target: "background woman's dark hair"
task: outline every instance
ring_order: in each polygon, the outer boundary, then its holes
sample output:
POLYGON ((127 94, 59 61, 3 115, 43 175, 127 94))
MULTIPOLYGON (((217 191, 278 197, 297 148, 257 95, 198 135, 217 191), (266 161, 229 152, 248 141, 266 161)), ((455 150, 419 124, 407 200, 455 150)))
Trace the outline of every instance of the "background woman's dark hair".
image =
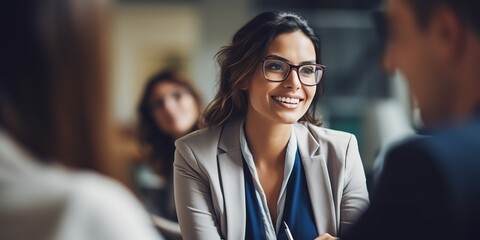
MULTIPOLYGON (((194 98, 199 112, 200 114, 201 102, 200 97, 191 84, 191 83, 178 72, 174 70, 165 70, 156 74, 148 80, 141 98, 138 108, 138 124, 139 138, 142 152, 157 172, 163 175, 170 176, 173 170, 173 163, 175 147, 174 144, 175 139, 162 131, 158 126, 153 116, 150 103, 153 91, 158 84, 166 82, 173 83, 185 88, 194 98)), ((190 130, 193 131, 198 129, 197 124, 190 130)))
POLYGON ((0 124, 13 138, 38 159, 45 161, 55 160, 71 167, 87 168, 103 172, 110 171, 106 165, 111 158, 108 154, 112 131, 106 92, 108 88, 106 70, 108 65, 105 34, 108 24, 108 1, 99 0, 52 0, 48 1, 38 0, 20 0, 4 2, 1 15, 2 42, 0 49, 0 124))
MULTIPOLYGON (((241 28, 234 36, 230 44, 222 48, 216 55, 219 66, 220 64, 219 89, 214 99, 206 109, 203 120, 207 126, 218 126, 223 125, 235 119, 245 116, 248 104, 248 99, 245 91, 240 88, 251 79, 261 61, 265 56, 268 46, 279 34, 301 31, 311 40, 314 46, 316 55, 316 62, 321 64, 321 51, 319 38, 314 33, 305 20, 296 14, 283 12, 265 12, 258 15, 241 28)), ((300 121, 305 121, 320 125, 322 124, 316 117, 315 111, 318 100, 322 97, 324 88, 324 81, 322 80, 317 87, 315 96, 310 107, 300 121)))

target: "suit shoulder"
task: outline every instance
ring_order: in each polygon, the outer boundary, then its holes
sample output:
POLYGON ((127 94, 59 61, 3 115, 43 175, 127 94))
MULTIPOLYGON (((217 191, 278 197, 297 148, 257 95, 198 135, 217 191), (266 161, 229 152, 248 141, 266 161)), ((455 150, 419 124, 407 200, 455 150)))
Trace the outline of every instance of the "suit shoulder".
POLYGON ((425 137, 427 136, 416 137, 403 142, 391 150, 389 154, 391 158, 402 159, 413 159, 417 161, 430 162, 443 169, 445 173, 453 173, 454 169, 456 171, 480 169, 480 163, 478 160, 478 156, 480 153, 480 129, 475 130, 474 128, 462 126, 457 128, 447 130, 436 135, 425 137))
POLYGON ((433 155, 438 155, 438 157, 447 156, 451 157, 454 155, 460 156, 465 155, 471 155, 471 153, 478 151, 480 154, 480 124, 465 124, 444 129, 437 132, 430 136, 418 136, 413 138, 409 138, 397 147, 404 149, 412 149, 422 151, 429 152, 433 155))
POLYGON ((415 136, 406 139, 398 143, 392 147, 389 151, 388 155, 398 156, 398 155, 402 156, 409 155, 417 155, 417 156, 421 155, 425 157, 425 155, 433 155, 436 151, 435 141, 432 137, 426 136, 415 136))
POLYGON ((430 169, 430 171, 437 170, 438 164, 439 163, 438 152, 432 144, 433 143, 431 137, 420 136, 416 136, 405 140, 392 147, 387 153, 385 157, 385 167, 386 169, 390 168, 395 170, 393 171, 402 171, 402 169, 410 173, 413 165, 417 169, 421 169, 425 170, 430 169))

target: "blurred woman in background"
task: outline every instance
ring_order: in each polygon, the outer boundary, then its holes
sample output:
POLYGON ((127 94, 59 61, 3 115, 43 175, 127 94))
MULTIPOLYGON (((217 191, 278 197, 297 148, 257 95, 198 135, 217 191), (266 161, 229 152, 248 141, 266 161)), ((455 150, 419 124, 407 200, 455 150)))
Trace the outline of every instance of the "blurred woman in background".
POLYGON ((137 170, 136 178, 144 201, 151 213, 155 215, 154 219, 157 226, 166 237, 172 239, 181 238, 174 202, 173 189, 173 164, 175 147, 173 141, 193 131, 198 129, 198 121, 201 109, 201 103, 199 95, 194 89, 190 82, 177 71, 173 70, 165 70, 154 75, 147 83, 138 108, 139 132, 141 148, 144 155, 147 160, 147 165, 141 165, 137 170))
POLYGON ((107 68, 106 38, 109 0, 39 0, 29 1, 19 0, 2 3, 0 18, 2 34, 0 73, 0 187, 0 239, 57 239, 61 240, 76 239, 97 239, 128 240, 135 239, 154 240, 162 238, 155 231, 148 216, 137 199, 119 183, 95 172, 99 172, 120 178, 122 168, 118 162, 112 161, 112 127, 107 100, 107 68))

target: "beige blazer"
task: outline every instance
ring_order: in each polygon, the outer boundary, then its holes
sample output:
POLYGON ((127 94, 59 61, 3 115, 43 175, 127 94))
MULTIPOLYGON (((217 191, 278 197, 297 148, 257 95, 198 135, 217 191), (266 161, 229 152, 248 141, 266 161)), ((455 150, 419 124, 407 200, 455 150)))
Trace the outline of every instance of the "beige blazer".
MULTIPOLYGON (((184 239, 245 239, 246 219, 245 193, 242 158, 239 133, 242 121, 237 121, 222 127, 214 127, 197 131, 178 140, 175 144, 177 148, 175 155, 174 170, 175 199, 179 223, 184 239)), ((317 229, 319 234, 328 233, 336 236, 347 229, 367 207, 369 203, 364 171, 358 150, 356 138, 351 134, 318 127, 308 123, 296 123, 293 127, 298 140, 298 148, 302 159, 313 209, 317 229)))

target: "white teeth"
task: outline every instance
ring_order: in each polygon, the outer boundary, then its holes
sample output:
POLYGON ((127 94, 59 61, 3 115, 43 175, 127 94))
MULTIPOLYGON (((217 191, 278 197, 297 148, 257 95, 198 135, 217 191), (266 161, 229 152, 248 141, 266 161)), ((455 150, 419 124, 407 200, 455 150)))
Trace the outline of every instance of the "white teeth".
POLYGON ((298 104, 300 101, 300 99, 296 98, 283 97, 277 96, 273 96, 274 100, 286 103, 293 104, 298 104))

